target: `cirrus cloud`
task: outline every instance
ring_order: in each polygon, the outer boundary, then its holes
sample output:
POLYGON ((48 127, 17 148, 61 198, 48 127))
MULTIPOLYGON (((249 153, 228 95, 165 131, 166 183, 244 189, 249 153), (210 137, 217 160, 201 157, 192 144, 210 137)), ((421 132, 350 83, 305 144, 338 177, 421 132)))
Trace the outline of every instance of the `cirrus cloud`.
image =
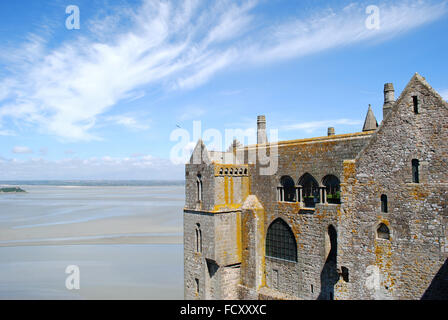
MULTIPOLYGON (((379 5, 381 16, 381 27, 377 30, 370 30, 365 27, 365 4, 353 4, 342 9, 323 10, 307 18, 292 17, 274 25, 256 14, 257 1, 242 1, 218 0, 212 4, 198 0, 187 0, 176 6, 174 2, 158 0, 144 0, 139 7, 118 11, 107 17, 88 22, 92 32, 83 34, 74 41, 66 41, 53 48, 48 45, 48 40, 44 35, 30 34, 27 42, 11 50, 3 50, 0 58, 8 67, 8 74, 0 78, 0 124, 7 118, 35 127, 40 132, 52 134, 65 140, 85 141, 102 139, 93 132, 102 122, 119 124, 129 128, 140 129, 149 128, 124 115, 118 115, 113 118, 103 116, 122 101, 131 101, 144 96, 146 88, 160 87, 167 91, 174 90, 190 90, 204 84, 219 72, 237 67, 251 67, 311 54, 368 40, 377 41, 387 40, 402 33, 440 18, 447 13, 447 1, 400 1, 393 4, 386 3, 379 5), (129 23, 119 24, 124 19, 129 23)), ((0 128, 3 134, 12 133, 12 128, 0 128)))

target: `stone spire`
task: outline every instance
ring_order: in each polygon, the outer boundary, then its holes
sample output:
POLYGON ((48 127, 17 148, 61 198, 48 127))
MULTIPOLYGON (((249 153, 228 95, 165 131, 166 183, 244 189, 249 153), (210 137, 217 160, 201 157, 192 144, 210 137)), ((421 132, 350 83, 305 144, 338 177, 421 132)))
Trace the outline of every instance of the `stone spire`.
POLYGON ((368 112, 367 113, 364 124, 363 128, 363 132, 368 131, 376 130, 378 126, 378 124, 373 112, 371 108, 371 105, 369 104, 368 112))
POLYGON ((203 139, 199 139, 192 153, 190 160, 190 164, 201 164, 205 163, 208 164, 211 162, 209 153, 205 145, 202 140, 203 139))

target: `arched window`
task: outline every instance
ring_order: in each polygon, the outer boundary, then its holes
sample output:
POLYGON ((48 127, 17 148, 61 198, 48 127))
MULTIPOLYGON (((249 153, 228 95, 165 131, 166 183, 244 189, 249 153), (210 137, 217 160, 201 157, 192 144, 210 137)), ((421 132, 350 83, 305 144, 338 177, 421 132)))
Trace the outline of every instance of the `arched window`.
POLYGON ((196 186, 197 184, 197 201, 200 202, 203 200, 203 193, 202 182, 202 178, 201 174, 198 174, 197 177, 196 186))
POLYGON ((326 190, 326 199, 328 203, 336 204, 340 204, 341 203, 340 198, 340 181, 336 176, 332 175, 328 175, 323 178, 323 185, 325 186, 326 190))
POLYGON ((306 207, 310 208, 314 208, 316 203, 320 203, 320 195, 319 186, 317 182, 314 178, 313 176, 308 173, 306 173, 300 178, 299 183, 302 187, 302 193, 303 201, 306 207))
POLYGON ((383 194, 382 196, 381 194, 381 212, 386 213, 388 212, 388 201, 387 196, 383 194))
POLYGON ((296 191, 294 181, 290 176, 283 176, 280 181, 281 185, 282 197, 281 199, 286 202, 295 202, 296 200, 296 191))
POLYGON ((272 222, 268 229, 266 239, 266 256, 290 261, 297 262, 297 247, 294 235, 289 226, 283 220, 279 218, 272 222))
POLYGON ((195 241, 196 246, 195 247, 196 252, 201 253, 202 251, 202 232, 200 226, 199 222, 197 225, 196 223, 195 236, 196 234, 195 241))
POLYGON ((377 238, 380 239, 390 240, 390 231, 388 227, 383 223, 382 223, 378 226, 377 231, 377 238))
POLYGON ((415 183, 419 183, 419 160, 415 159, 412 159, 412 174, 413 182, 415 183))

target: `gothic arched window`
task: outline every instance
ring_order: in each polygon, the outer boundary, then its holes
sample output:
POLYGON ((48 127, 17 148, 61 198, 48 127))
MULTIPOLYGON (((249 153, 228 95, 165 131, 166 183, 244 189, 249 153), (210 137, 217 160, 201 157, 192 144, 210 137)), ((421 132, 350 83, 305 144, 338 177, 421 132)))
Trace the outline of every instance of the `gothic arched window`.
POLYGON ((203 192, 202 181, 202 177, 199 173, 197 176, 196 184, 197 188, 197 201, 200 202, 203 200, 203 192))
POLYGON ((283 176, 280 181, 282 188, 282 193, 283 191, 282 197, 281 199, 286 202, 295 202, 296 200, 296 191, 294 181, 290 176, 283 176))
POLYGON ((314 178, 313 176, 308 173, 306 173, 300 178, 299 183, 302 187, 302 193, 303 201, 305 205, 305 207, 314 208, 316 204, 320 202, 320 195, 319 186, 317 182, 314 178))
POLYGON ((336 204, 340 204, 341 203, 340 198, 340 181, 336 176, 332 175, 328 175, 324 177, 322 182, 326 189, 326 199, 328 203, 336 204))
POLYGON ((297 262, 297 246, 295 238, 293 233, 288 225, 281 219, 279 218, 272 222, 268 229, 266 239, 266 256, 291 261, 297 262))

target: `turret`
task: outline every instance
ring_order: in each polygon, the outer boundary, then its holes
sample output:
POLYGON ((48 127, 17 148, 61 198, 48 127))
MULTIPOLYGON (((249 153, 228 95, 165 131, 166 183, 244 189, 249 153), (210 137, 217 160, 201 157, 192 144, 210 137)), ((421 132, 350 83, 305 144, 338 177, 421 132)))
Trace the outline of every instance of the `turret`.
POLYGON ((393 83, 386 83, 384 86, 384 97, 383 114, 383 118, 384 120, 387 114, 388 114, 392 107, 394 102, 395 102, 394 93, 394 88, 393 83))
POLYGON ((257 117, 257 144, 263 144, 267 143, 266 126, 266 119, 264 115, 261 115, 257 117))
POLYGON ((368 131, 372 131, 377 129, 378 125, 377 121, 371 108, 371 105, 369 104, 368 112, 367 113, 364 124, 363 128, 363 132, 368 131))

